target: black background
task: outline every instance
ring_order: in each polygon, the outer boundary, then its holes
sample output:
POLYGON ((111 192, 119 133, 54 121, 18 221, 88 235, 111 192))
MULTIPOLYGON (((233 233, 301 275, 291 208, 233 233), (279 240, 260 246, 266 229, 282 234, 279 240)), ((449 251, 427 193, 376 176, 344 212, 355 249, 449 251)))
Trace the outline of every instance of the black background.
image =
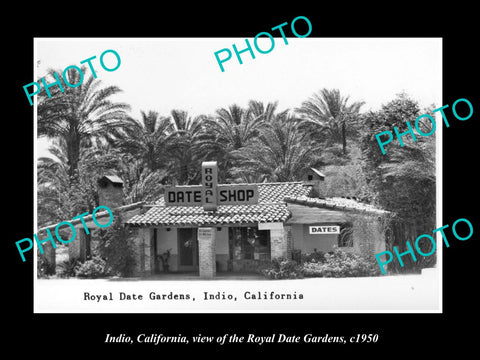
POLYGON ((171 351, 176 355, 190 350, 197 354, 216 354, 223 357, 228 352, 253 354, 259 352, 290 351, 297 356, 318 356, 348 352, 381 356, 414 356, 439 354, 448 348, 462 353, 475 345, 476 288, 478 284, 476 268, 480 230, 477 213, 472 210, 478 198, 478 162, 475 148, 480 110, 477 90, 474 94, 474 84, 478 79, 478 41, 474 36, 474 7, 456 2, 421 9, 417 4, 395 3, 379 6, 341 3, 334 8, 322 3, 269 4, 263 7, 240 2, 234 3, 188 5, 183 2, 181 11, 160 3, 145 4, 113 3, 105 11, 92 3, 56 6, 52 3, 21 9, 10 8, 2 25, 5 48, 2 58, 3 71, 8 83, 3 82, 3 167, 3 243, 2 252, 4 285, 1 292, 4 315, 2 323, 3 342, 17 354, 26 354, 31 348, 38 357, 79 355, 87 356, 119 354, 125 356, 148 352, 155 356, 164 356, 171 351), (26 99, 22 86, 33 81, 33 37, 230 37, 253 38, 256 34, 284 22, 289 22, 299 15, 309 17, 313 28, 311 37, 443 37, 443 104, 451 104, 459 98, 467 98, 473 105, 475 114, 467 121, 458 121, 450 114, 450 128, 443 128, 443 224, 451 224, 459 218, 468 218, 474 225, 474 235, 467 241, 452 240, 450 248, 444 248, 444 263, 443 314, 114 314, 33 314, 33 260, 30 252, 25 263, 21 263, 14 241, 33 235, 33 110, 26 99), (215 344, 186 345, 104 344, 105 333, 135 335, 149 333, 219 336, 227 333, 267 335, 274 333, 352 336, 358 333, 378 333, 380 338, 376 344, 290 344, 258 345, 248 344, 219 346, 215 344))

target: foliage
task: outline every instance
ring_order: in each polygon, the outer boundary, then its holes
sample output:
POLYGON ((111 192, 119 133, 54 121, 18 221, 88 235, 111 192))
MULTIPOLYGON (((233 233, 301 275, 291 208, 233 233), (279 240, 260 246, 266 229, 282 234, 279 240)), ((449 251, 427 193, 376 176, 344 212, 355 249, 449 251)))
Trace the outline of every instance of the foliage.
POLYGON ((412 122, 421 114, 417 102, 409 98, 404 94, 400 94, 396 99, 383 106, 379 112, 367 114, 365 120, 368 130, 362 136, 362 147, 364 171, 367 177, 367 181, 372 188, 376 195, 374 201, 385 209, 392 210, 399 214, 402 218, 413 219, 425 216, 432 217, 435 206, 435 135, 425 137, 417 136, 417 142, 412 141, 410 135, 403 137, 404 147, 401 147, 397 139, 387 146, 387 154, 383 156, 374 135, 382 131, 393 131, 393 126, 397 126, 400 132, 407 130, 406 121, 412 122))
POLYGON ((81 264, 78 259, 73 258, 75 259, 71 259, 64 261, 57 265, 57 274, 59 277, 66 278, 75 277, 78 269, 79 268, 81 264))
MULTIPOLYGON (((54 158, 40 158, 38 164, 38 226, 62 221, 97 207, 99 197, 96 180, 103 175, 116 174, 124 181, 124 203, 143 201, 153 202, 161 196, 165 186, 173 184, 197 184, 200 180, 201 161, 209 160, 219 163, 219 182, 298 181, 309 167, 320 168, 327 177, 323 185, 325 196, 349 196, 392 211, 392 216, 385 228, 393 228, 388 234, 387 251, 396 245, 402 250, 406 241, 424 233, 430 233, 435 223, 435 136, 417 136, 416 143, 403 136, 405 146, 401 147, 396 139, 387 146, 387 155, 382 155, 374 134, 398 127, 400 132, 406 131, 406 121, 413 122, 422 112, 417 102, 402 93, 377 111, 359 114, 364 102, 352 102, 337 90, 322 89, 293 111, 277 112, 277 104, 251 100, 245 108, 235 104, 219 109, 212 115, 191 116, 184 110, 172 110, 169 116, 162 116, 155 111, 141 112, 141 119, 134 119, 127 114, 129 106, 112 100, 121 90, 115 86, 104 87, 82 68, 86 75, 83 84, 75 88, 64 85, 64 94, 55 86, 50 88, 51 99, 43 92, 39 92, 38 119, 38 134, 54 140, 54 145, 49 149, 54 158)), ((116 273, 123 273, 122 254, 107 254, 109 250, 103 256, 116 273)), ((71 83, 79 83, 78 73, 72 69, 67 75, 71 83)), ((407 266, 414 268, 435 260, 433 256, 407 266)), ((120 252, 125 252, 126 240, 118 243, 120 252)), ((419 125, 428 133, 428 121, 419 125)), ((128 236, 117 229, 120 239, 128 236)), ((112 234, 105 244, 114 243, 112 234)))
POLYGON ((278 102, 269 103, 265 106, 263 102, 254 100, 250 100, 248 103, 248 110, 250 114, 254 119, 258 119, 263 122, 270 123, 275 119, 275 114, 278 104, 278 102))
POLYGON ((250 146, 254 140, 258 137, 259 131, 265 122, 271 120, 276 108, 276 104, 268 104, 266 108, 259 101, 250 101, 248 109, 243 109, 235 103, 227 108, 223 108, 217 109, 214 116, 206 118, 205 125, 208 130, 204 136, 204 145, 210 149, 207 155, 218 162, 219 178, 222 181, 232 178, 231 169, 238 165, 238 157, 236 153, 239 150, 250 146))
POLYGON ((308 134, 300 130, 299 124, 296 120, 285 112, 276 116, 275 120, 261 128, 259 132, 259 136, 252 142, 251 146, 244 147, 234 153, 240 158, 238 170, 231 172, 234 174, 255 174, 262 177, 266 180, 275 182, 299 180, 305 170, 316 164, 317 156, 314 154, 320 149, 312 144, 308 134), (304 144, 307 146, 299 146, 299 144, 304 144))
MULTIPOLYGON (((38 96, 38 136, 46 136, 50 138, 61 138, 66 144, 66 163, 68 176, 73 177, 78 167, 81 149, 90 146, 95 139, 108 137, 113 127, 118 128, 126 125, 127 111, 131 108, 128 104, 112 102, 111 97, 122 90, 115 86, 100 87, 101 81, 93 77, 84 66, 80 69, 86 75, 81 85, 73 88, 65 84, 63 77, 59 77, 63 88, 63 93, 57 85, 50 88, 51 97, 47 96, 46 92, 41 92, 38 96)), ((70 84, 80 83, 81 78, 78 72, 71 68, 66 75, 70 84)), ((46 77, 48 83, 54 83, 54 73, 61 74, 60 70, 50 69, 46 77)))
POLYGON ((174 130, 171 122, 169 118, 160 116, 156 111, 150 111, 147 113, 141 110, 142 120, 136 120, 129 118, 128 126, 124 126, 121 130, 116 130, 116 135, 111 141, 120 149, 123 154, 129 154, 151 171, 153 172, 165 166, 168 160, 166 151, 168 144, 168 139, 174 130))
POLYGON ((296 261, 290 260, 283 258, 279 258, 271 260, 270 264, 263 268, 261 272, 266 278, 271 279, 294 279, 303 277, 302 269, 301 268, 296 261))
POLYGON ((100 257, 104 259, 104 262, 109 271, 112 275, 125 276, 130 276, 133 272, 135 261, 131 241, 129 243, 130 229, 122 224, 122 218, 120 214, 116 214, 113 223, 105 230, 99 231, 100 235, 100 239, 97 251, 100 257))
MULTIPOLYGON (((407 128, 406 122, 414 123, 416 118, 427 111, 422 112, 417 102, 411 99, 405 94, 399 94, 395 99, 386 104, 378 111, 369 113, 364 115, 365 129, 361 137, 362 165, 367 183, 371 190, 372 202, 393 213, 389 226, 394 228, 390 233, 386 250, 392 251, 393 246, 399 246, 399 251, 405 248, 406 241, 424 233, 430 233, 435 226, 436 188, 435 165, 435 133, 427 137, 416 136, 417 141, 413 141, 411 135, 403 136, 404 147, 395 139, 386 146, 386 155, 382 154, 375 137, 377 133, 384 131, 393 131, 393 126, 397 126, 400 132, 405 132, 407 128)), ((432 260, 423 260, 416 263, 407 264, 405 268, 396 270, 403 271, 422 266, 432 260)), ((428 123, 420 123, 423 132, 428 132, 428 123)))
POLYGON ((321 172, 325 175, 325 179, 322 185, 325 197, 350 197, 358 199, 360 201, 369 203, 372 197, 371 191, 367 183, 365 174, 361 162, 361 152, 357 144, 353 144, 350 148, 350 156, 351 160, 344 164, 340 160, 335 162, 331 165, 324 166, 321 172))
POLYGON ((380 270, 377 263, 373 261, 370 261, 354 253, 347 252, 336 248, 333 252, 325 253, 323 261, 318 261, 314 259, 303 263, 302 266, 302 271, 306 277, 353 277, 376 276, 380 275, 380 270))
POLYGON ((117 172, 118 176, 124 181, 123 188, 125 203, 129 204, 141 201, 153 202, 158 199, 158 198, 163 192, 168 173, 167 169, 159 169, 152 171, 145 167, 143 162, 129 154, 125 154, 120 160, 117 172))
MULTIPOLYGON (((385 240, 386 238, 386 250, 394 253, 393 247, 396 246, 399 253, 403 253, 408 250, 407 245, 407 240, 413 248, 416 239, 420 234, 431 233, 433 226, 428 232, 423 230, 426 226, 423 222, 416 220, 406 220, 400 217, 396 214, 391 215, 383 220, 386 225, 382 226, 386 229, 385 240)), ((405 266, 401 267, 398 261, 393 261, 388 264, 388 272, 393 273, 408 273, 412 272, 419 273, 421 269, 434 266, 437 259, 437 251, 427 257, 422 256, 416 252, 416 261, 413 260, 411 256, 404 256, 402 260, 405 266)), ((429 253, 432 248, 431 242, 423 238, 418 244, 423 253, 429 253)))
POLYGON ((45 257, 39 254, 37 256, 37 277, 40 278, 47 278, 51 275, 54 275, 55 273, 54 265, 48 262, 45 257))
POLYGON ((86 261, 79 266, 76 270, 76 276, 80 278, 88 278, 92 279, 105 277, 109 275, 109 269, 106 263, 100 256, 95 256, 91 259, 86 261))
POLYGON ((180 110, 171 110, 172 133, 169 137, 167 147, 167 155, 169 159, 167 167, 168 171, 171 176, 173 184, 183 185, 187 184, 196 184, 200 181, 201 175, 201 162, 204 158, 204 153, 203 140, 205 116, 190 117, 186 111, 180 110))
POLYGON ((56 158, 39 158, 37 170, 38 178, 38 220, 40 225, 62 221, 66 218, 75 216, 86 211, 92 212, 94 208, 99 205, 97 183, 98 177, 108 173, 117 166, 118 161, 116 153, 107 145, 98 144, 94 147, 87 147, 81 149, 77 168, 70 177, 67 153, 67 142, 59 137, 49 149, 50 153, 56 158))
POLYGON ((320 251, 315 251, 311 253, 302 253, 301 256, 301 263, 317 262, 321 262, 325 261, 325 254, 327 253, 320 251))
POLYGON ((325 88, 314 94, 307 100, 303 102, 300 108, 295 109, 296 113, 304 119, 303 124, 309 131, 315 134, 314 138, 325 141, 330 145, 333 143, 341 143, 343 154, 347 153, 347 138, 356 135, 358 126, 357 122, 358 114, 365 102, 354 102, 348 106, 349 96, 343 97, 338 89, 330 90, 325 88))

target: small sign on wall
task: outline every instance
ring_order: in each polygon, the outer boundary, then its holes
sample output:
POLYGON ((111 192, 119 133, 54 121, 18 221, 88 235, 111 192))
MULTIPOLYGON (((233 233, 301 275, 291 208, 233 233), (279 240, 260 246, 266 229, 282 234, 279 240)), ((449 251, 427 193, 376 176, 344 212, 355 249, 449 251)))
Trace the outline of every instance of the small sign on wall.
POLYGON ((316 234, 320 235, 325 234, 340 234, 340 226, 309 226, 309 234, 316 234))
POLYGON ((212 228, 198 228, 197 233, 198 242, 199 241, 207 241, 212 239, 214 229, 212 228))

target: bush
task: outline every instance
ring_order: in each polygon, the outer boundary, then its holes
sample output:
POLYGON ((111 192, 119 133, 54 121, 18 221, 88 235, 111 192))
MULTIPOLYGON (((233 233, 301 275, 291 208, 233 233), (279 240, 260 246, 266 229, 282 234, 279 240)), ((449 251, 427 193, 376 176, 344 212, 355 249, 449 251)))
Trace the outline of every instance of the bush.
POLYGON ((343 251, 343 250, 336 249, 332 252, 324 254, 324 262, 311 261, 303 263, 302 269, 303 273, 306 277, 351 277, 376 276, 380 275, 380 270, 374 261, 368 261, 359 255, 343 251))
POLYGON ((82 278, 93 278, 91 279, 98 278, 108 276, 109 272, 105 261, 99 257, 95 256, 90 260, 85 261, 84 263, 80 265, 76 271, 76 276, 82 278))
POLYGON ((122 277, 126 277, 132 275, 135 263, 131 241, 129 241, 130 234, 130 230, 123 225, 121 216, 119 214, 115 219, 112 225, 106 230, 100 231, 100 240, 99 245, 97 248, 98 254, 105 260, 108 267, 111 271, 112 275, 117 275, 122 277))
POLYGON ((80 266, 81 265, 78 259, 72 259, 61 262, 58 266, 57 275, 60 277, 65 278, 74 277, 76 276, 76 272, 77 270, 80 266))
POLYGON ((315 251, 311 253, 309 253, 301 254, 301 261, 302 265, 304 263, 314 262, 312 263, 320 262, 324 262, 325 260, 325 253, 320 251, 315 251))
POLYGON ((263 268, 261 272, 266 278, 271 279, 289 279, 302 278, 303 274, 301 266, 299 266, 297 262, 293 260, 288 260, 283 258, 271 260, 270 264, 263 268))
POLYGON ((49 278, 50 275, 54 275, 55 274, 54 265, 49 263, 43 256, 37 256, 37 278, 49 278))

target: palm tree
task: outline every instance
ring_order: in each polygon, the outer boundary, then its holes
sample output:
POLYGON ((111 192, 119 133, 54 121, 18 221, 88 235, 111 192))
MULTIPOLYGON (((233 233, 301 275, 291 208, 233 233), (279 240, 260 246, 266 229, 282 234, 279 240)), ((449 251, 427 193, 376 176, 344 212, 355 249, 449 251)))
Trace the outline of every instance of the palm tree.
POLYGON ((129 154, 125 154, 121 158, 117 172, 124 182, 124 188, 125 202, 128 204, 134 203, 140 201, 153 201, 157 200, 163 190, 164 186, 163 184, 168 174, 166 169, 162 168, 157 169, 154 171, 145 166, 144 161, 129 154))
POLYGON ((263 102, 254 100, 250 100, 248 103, 248 110, 255 119, 259 117, 261 121, 269 123, 275 118, 275 112, 277 108, 278 102, 269 103, 265 106, 263 102))
POLYGON ((173 133, 174 129, 169 118, 159 116, 158 112, 152 111, 147 112, 141 111, 142 118, 138 121, 131 119, 129 125, 125 127, 120 131, 116 133, 114 143, 123 153, 132 155, 137 159, 141 160, 141 163, 153 172, 165 166, 167 160, 166 155, 169 136, 173 133))
POLYGON ((202 141, 205 130, 205 116, 201 115, 193 118, 186 111, 180 110, 172 110, 170 120, 172 127, 172 132, 168 138, 167 152, 170 159, 169 166, 169 172, 175 183, 180 184, 198 183, 200 175, 200 163, 204 158, 205 150, 203 141, 202 141))
MULTIPOLYGON (((46 92, 41 92, 39 96, 38 111, 38 135, 53 138, 60 138, 64 140, 67 148, 66 152, 69 176, 73 177, 78 167, 80 152, 83 147, 88 147, 95 138, 108 136, 108 132, 116 128, 123 127, 127 118, 126 111, 131 108, 128 104, 111 101, 111 97, 122 91, 116 86, 100 87, 101 81, 95 80, 91 74, 87 74, 86 67, 82 67, 82 72, 86 75, 82 84, 74 88, 67 86, 60 76, 60 80, 64 89, 63 94, 57 85, 50 88, 51 97, 47 96, 46 92)), ((77 84, 81 82, 80 74, 72 69, 66 74, 69 84, 77 84)), ((46 82, 51 83, 55 82, 54 73, 61 74, 61 71, 50 69, 46 78, 51 78, 46 82)))
POLYGON ((219 177, 225 179, 230 179, 230 169, 234 167, 236 159, 234 155, 235 151, 250 144, 258 135, 265 116, 264 110, 257 107, 256 117, 253 109, 244 109, 234 103, 227 108, 221 108, 216 111, 215 116, 206 119, 206 124, 208 131, 208 135, 203 143, 210 149, 209 155, 218 161, 219 167, 219 177))
POLYGON ((61 138, 55 140, 49 151, 56 158, 45 157, 39 158, 37 168, 38 192, 38 205, 39 223, 50 223, 56 220, 60 221, 67 216, 74 216, 86 211, 92 212, 95 207, 99 205, 99 200, 96 181, 98 177, 115 170, 118 166, 118 153, 107 144, 96 143, 91 147, 81 149, 78 163, 78 167, 75 171, 74 176, 70 176, 69 172, 70 168, 68 162, 68 147, 65 139, 61 138))
POLYGON ((329 90, 324 88, 302 103, 301 107, 295 109, 296 113, 301 116, 308 128, 314 132, 318 136, 327 135, 327 139, 334 142, 342 143, 343 154, 346 154, 347 144, 347 122, 350 122, 350 130, 353 130, 356 116, 359 112, 361 107, 366 103, 358 102, 348 105, 349 96, 343 98, 338 89, 329 90))
POLYGON ((49 151, 56 158, 44 157, 39 158, 37 164, 37 200, 38 221, 39 227, 57 221, 63 221, 65 216, 71 215, 66 206, 68 199, 69 180, 68 173, 67 159, 63 152, 66 148, 64 141, 54 141, 54 145, 50 146, 49 151))
POLYGON ((248 176, 253 176, 270 181, 292 181, 299 180, 303 174, 304 170, 311 166, 315 166, 317 159, 316 153, 320 148, 315 146, 309 138, 309 134, 301 130, 300 124, 296 119, 284 112, 275 116, 275 120, 261 129, 258 138, 247 146, 240 149, 236 152, 240 160, 238 167, 231 172, 242 178, 248 178, 248 176))

